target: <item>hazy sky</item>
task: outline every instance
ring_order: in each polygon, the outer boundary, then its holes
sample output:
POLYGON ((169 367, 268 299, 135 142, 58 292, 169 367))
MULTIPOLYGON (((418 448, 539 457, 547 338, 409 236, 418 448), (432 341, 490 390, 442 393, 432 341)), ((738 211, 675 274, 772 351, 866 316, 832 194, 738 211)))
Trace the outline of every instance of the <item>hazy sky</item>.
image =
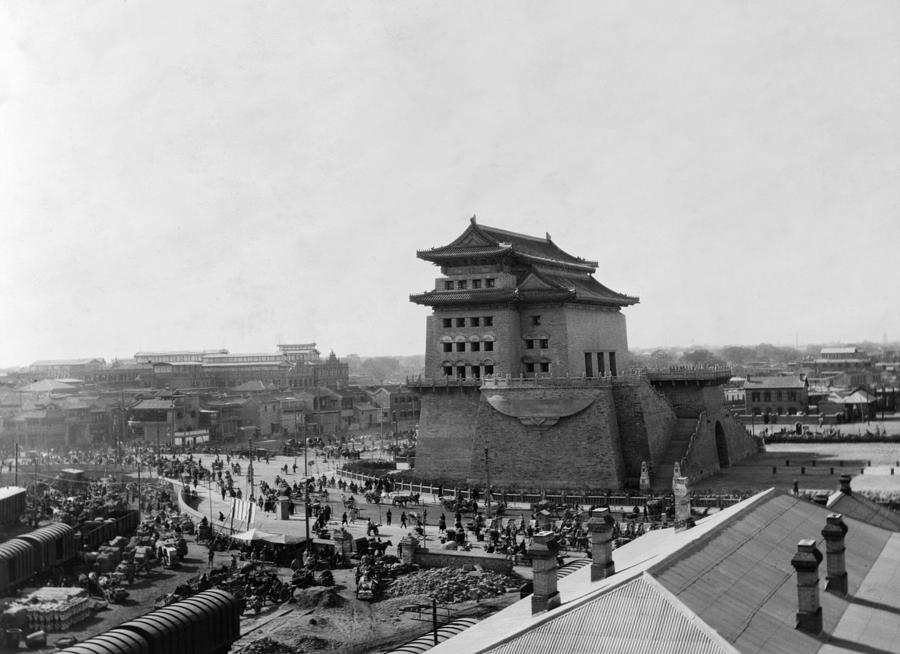
POLYGON ((573 254, 599 261, 597 279, 616 290, 640 296, 642 303, 626 310, 631 346, 900 339, 900 301, 897 266, 900 237, 900 3, 891 0, 487 2, 67 1, 3 0, 0 17, 0 365, 23 365, 42 358, 130 356, 139 350, 228 347, 232 352, 274 351, 276 343, 316 341, 324 352, 376 354, 423 353, 426 308, 410 304, 407 295, 431 287, 439 269, 415 258, 415 250, 446 244, 465 229, 473 212, 485 224, 552 237, 573 254))

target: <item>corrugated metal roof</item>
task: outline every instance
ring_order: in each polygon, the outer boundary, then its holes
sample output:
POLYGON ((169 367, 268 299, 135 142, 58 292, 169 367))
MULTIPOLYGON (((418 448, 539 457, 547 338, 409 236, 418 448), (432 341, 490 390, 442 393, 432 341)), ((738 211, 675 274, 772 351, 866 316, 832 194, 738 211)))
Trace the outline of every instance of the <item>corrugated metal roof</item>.
POLYGON ((492 654, 512 654, 540 652, 592 653, 597 652, 638 653, 659 652, 693 654, 708 654, 734 652, 731 648, 697 617, 692 615, 674 598, 649 576, 643 575, 532 629, 488 650, 492 654))
MULTIPOLYGON (((799 654, 818 651, 822 641, 796 629, 797 596, 796 577, 790 562, 801 538, 813 538, 824 553, 822 529, 831 510, 788 495, 778 494, 744 512, 651 570, 661 583, 707 623, 742 652, 799 654)), ((849 529, 846 539, 846 562, 851 596, 877 560, 891 533, 845 516, 849 529)), ((847 601, 830 593, 821 592, 824 632, 829 633, 841 618, 848 605, 847 601)), ((818 575, 824 580, 826 568, 824 562, 818 575)))
POLYGON ((900 620, 897 616, 900 606, 897 590, 900 585, 900 534, 893 534, 872 568, 855 593, 840 621, 831 632, 829 642, 820 649, 820 654, 830 654, 834 652, 896 652, 900 646, 900 620))
POLYGON ((856 493, 847 495, 839 490, 830 496, 826 506, 831 510, 849 517, 866 522, 870 524, 894 531, 900 531, 900 514, 892 510, 856 493))

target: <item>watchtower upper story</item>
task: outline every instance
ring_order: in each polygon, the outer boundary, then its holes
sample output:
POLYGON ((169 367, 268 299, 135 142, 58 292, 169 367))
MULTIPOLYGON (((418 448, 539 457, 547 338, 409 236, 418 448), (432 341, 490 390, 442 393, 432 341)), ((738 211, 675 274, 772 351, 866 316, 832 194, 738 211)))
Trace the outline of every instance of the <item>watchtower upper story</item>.
POLYGON ((477 224, 474 215, 468 228, 450 244, 416 252, 419 258, 441 267, 433 289, 409 296, 412 302, 434 308, 426 322, 426 376, 474 379, 491 374, 574 376, 592 377, 617 373, 617 355, 627 351, 626 325, 620 308, 638 303, 638 298, 613 291, 593 278, 598 263, 570 255, 557 246, 548 235, 542 238, 477 224))

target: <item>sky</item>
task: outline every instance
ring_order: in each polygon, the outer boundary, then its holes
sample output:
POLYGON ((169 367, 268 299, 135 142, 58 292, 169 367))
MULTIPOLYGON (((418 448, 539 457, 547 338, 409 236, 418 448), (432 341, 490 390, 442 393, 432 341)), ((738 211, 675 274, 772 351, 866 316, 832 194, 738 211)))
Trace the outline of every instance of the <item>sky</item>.
POLYGON ((473 213, 482 224, 538 235, 549 232, 560 248, 599 263, 595 277, 612 289, 642 298, 626 311, 630 347, 900 340, 897 256, 900 224, 900 4, 891 0, 656 0, 560 2, 125 1, 4 0, 0 11, 0 366, 26 365, 40 358, 129 357, 141 350, 228 348, 232 352, 273 352, 277 343, 315 341, 325 353, 412 354, 424 352, 426 308, 409 303, 408 296, 432 287, 440 269, 416 258, 416 250, 447 244, 465 230, 473 213))

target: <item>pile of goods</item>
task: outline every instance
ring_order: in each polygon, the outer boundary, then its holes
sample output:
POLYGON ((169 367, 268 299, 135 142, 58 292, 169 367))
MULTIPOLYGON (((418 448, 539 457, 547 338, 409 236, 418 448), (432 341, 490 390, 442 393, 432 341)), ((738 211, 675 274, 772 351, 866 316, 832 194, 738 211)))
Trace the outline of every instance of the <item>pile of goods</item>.
POLYGON ((90 616, 92 603, 86 589, 74 587, 45 587, 33 592, 24 598, 13 601, 0 619, 1 623, 24 624, 30 631, 41 630, 48 632, 63 632, 90 616))
POLYGON ((484 599, 502 595, 518 586, 520 581, 502 574, 479 570, 467 571, 461 568, 435 568, 419 571, 395 580, 387 591, 389 598, 415 594, 433 597, 442 604, 484 599))
POLYGON ((284 644, 267 637, 264 637, 255 641, 240 649, 240 654, 294 654, 295 649, 284 644))

